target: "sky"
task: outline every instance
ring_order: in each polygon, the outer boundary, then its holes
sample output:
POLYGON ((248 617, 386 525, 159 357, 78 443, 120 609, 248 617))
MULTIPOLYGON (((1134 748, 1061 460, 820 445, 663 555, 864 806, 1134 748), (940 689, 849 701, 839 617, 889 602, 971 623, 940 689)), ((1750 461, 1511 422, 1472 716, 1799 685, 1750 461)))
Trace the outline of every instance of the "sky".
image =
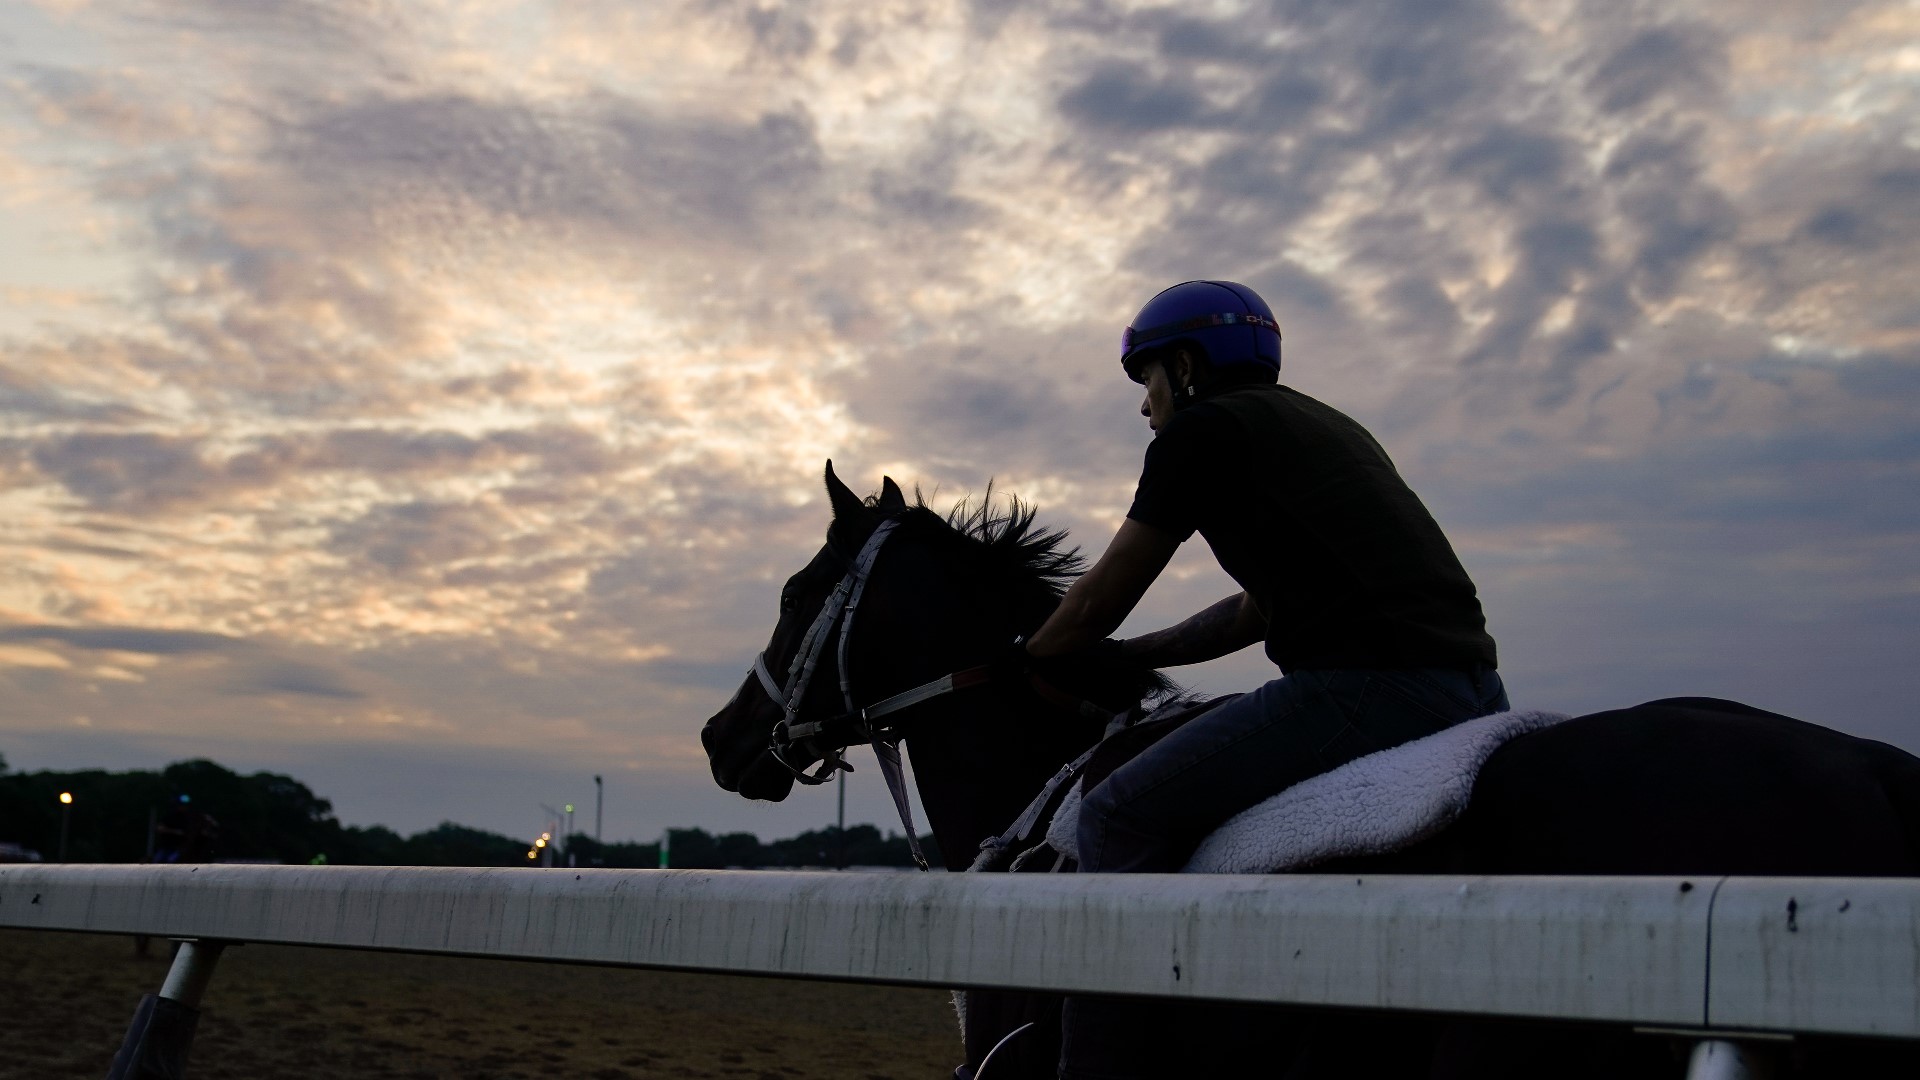
MULTIPOLYGON (((605 777, 608 841, 689 825, 783 837, 833 820, 830 790, 754 805, 713 786, 697 737, 772 630, 780 584, 822 541, 826 458, 861 492, 891 476, 942 507, 987 488, 1020 493, 1096 556, 1124 516, 1150 434, 1116 359, 1119 330, 1154 291, 1192 277, 1240 280, 1267 298, 1285 327, 1285 381, 1365 422, 1436 516, 1478 583, 1515 705, 1584 713, 1677 694, 1727 696, 1920 752, 1920 4, 1823 0, 1578 3, 1555 0, 1218 3, 648 0, 14 0, 0 9, 0 750, 12 768, 152 768, 192 756, 298 776, 348 821, 413 831, 446 820, 530 836, 566 801, 591 825, 594 775, 605 777)), ((1121 632, 1164 626, 1236 590, 1194 540, 1121 632)), ((1200 691, 1248 689, 1273 673, 1256 650, 1182 673, 1200 691)), ((870 764, 848 784, 849 821, 893 822, 870 764)))

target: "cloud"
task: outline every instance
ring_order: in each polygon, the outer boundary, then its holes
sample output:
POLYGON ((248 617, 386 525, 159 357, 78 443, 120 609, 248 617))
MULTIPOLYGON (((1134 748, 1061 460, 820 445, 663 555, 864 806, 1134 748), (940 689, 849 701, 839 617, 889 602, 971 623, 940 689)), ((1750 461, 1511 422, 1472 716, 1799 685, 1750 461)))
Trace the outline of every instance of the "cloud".
POLYGON ((555 222, 584 240, 604 238, 609 229, 629 242, 699 233, 706 238, 750 242, 773 208, 787 206, 819 169, 819 151, 805 110, 769 112, 744 123, 715 117, 662 117, 632 102, 607 97, 543 106, 440 94, 421 97, 370 97, 342 105, 319 105, 286 130, 268 156, 322 188, 372 185, 376 191, 419 191, 430 211, 438 200, 511 219, 555 222))
POLYGON ((1694 104, 1709 104, 1720 94, 1725 76, 1725 45, 1719 32, 1704 24, 1676 22, 1639 29, 1602 59, 1590 78, 1590 87, 1604 110, 1618 112, 1641 108, 1667 96, 1694 104))
POLYGON ((365 692, 354 687, 337 671, 317 665, 281 660, 255 664, 227 681, 223 688, 226 693, 249 696, 300 695, 337 700, 360 700, 368 696, 365 692))
POLYGON ((187 630, 171 630, 135 627, 92 626, 17 625, 0 628, 0 641, 32 641, 55 642, 84 650, 125 652, 158 655, 226 652, 239 647, 241 643, 227 635, 187 630))
MULTIPOLYGON (((0 414, 6 414, 24 422, 74 422, 116 426, 135 423, 148 418, 145 412, 131 403, 90 401, 40 372, 21 369, 12 365, 22 363, 19 358, 9 365, 7 357, 0 357, 0 414)), ((47 356, 31 357, 30 362, 46 362, 47 356)))
POLYGON ((1060 110, 1070 119, 1125 134, 1210 127, 1218 120, 1204 95, 1193 87, 1174 80, 1155 80, 1128 64, 1114 63, 1099 67, 1059 99, 1060 110))
POLYGON ((486 552, 491 546, 490 539, 501 523, 499 516, 483 503, 452 504, 416 501, 377 507, 358 519, 336 525, 329 545, 337 552, 350 553, 391 573, 403 573, 431 566, 441 566, 486 552))
POLYGON ((1500 125, 1484 135, 1473 139, 1453 152, 1445 165, 1453 175, 1473 180, 1490 198, 1498 200, 1533 199, 1563 191, 1570 182, 1570 166, 1574 156, 1573 149, 1556 134, 1507 125, 1500 125))
POLYGON ((28 452, 33 465, 76 497, 93 506, 139 510, 204 500, 215 492, 238 492, 272 483, 273 463, 256 455, 214 461, 203 455, 199 440, 155 434, 81 433, 40 442, 28 452))

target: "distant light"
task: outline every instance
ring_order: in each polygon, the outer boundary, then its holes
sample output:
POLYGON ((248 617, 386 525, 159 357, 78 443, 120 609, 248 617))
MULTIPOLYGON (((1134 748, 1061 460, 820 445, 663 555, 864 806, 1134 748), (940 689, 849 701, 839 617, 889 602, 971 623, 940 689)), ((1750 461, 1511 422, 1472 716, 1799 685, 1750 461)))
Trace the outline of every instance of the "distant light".
POLYGON ((535 841, 535 848, 543 848, 547 845, 547 841, 545 837, 543 837, 535 841))
POLYGON ((574 813, 575 809, 573 804, 565 804, 564 809, 566 813, 570 814, 574 813))
POLYGON ((528 859, 533 859, 537 858, 537 851, 530 850, 527 854, 528 859))
POLYGON ((548 832, 544 832, 540 835, 542 839, 550 839, 552 835, 550 831, 548 832))
POLYGON ((62 792, 59 796, 59 801, 63 804, 71 804, 74 800, 72 794, 69 792, 62 792))
POLYGON ((186 794, 182 794, 178 796, 178 802, 182 804, 190 803, 190 796, 186 794))

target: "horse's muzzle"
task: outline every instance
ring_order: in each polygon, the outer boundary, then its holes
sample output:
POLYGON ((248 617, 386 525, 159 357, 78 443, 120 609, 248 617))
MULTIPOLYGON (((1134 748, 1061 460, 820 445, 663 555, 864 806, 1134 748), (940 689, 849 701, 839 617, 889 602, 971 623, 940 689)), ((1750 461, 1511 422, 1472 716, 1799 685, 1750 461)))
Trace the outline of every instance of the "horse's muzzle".
POLYGON ((701 730, 701 741, 709 759, 711 772, 718 787, 751 799, 781 802, 790 792, 794 782, 791 773, 768 753, 769 734, 780 717, 779 711, 755 691, 754 678, 750 675, 730 701, 708 720, 701 730))
POLYGON ((793 773, 764 750, 749 766, 739 779, 739 785, 734 790, 744 797, 757 800, 775 802, 783 801, 791 792, 795 784, 793 773))

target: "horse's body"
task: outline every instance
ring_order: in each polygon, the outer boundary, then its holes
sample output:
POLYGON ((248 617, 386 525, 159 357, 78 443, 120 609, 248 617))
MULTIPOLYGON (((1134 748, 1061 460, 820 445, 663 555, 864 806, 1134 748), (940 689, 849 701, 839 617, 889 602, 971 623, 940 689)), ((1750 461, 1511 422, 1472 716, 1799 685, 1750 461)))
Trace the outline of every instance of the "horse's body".
MULTIPOLYGON (((1407 850, 1323 867, 1362 873, 1447 873, 1920 876, 1920 760, 1893 748, 1724 700, 1673 699, 1585 716, 1515 739, 1486 761, 1465 816, 1451 828, 1407 850)), ((1030 513, 994 520, 982 513, 958 530, 921 508, 908 508, 890 481, 874 505, 862 504, 828 471, 836 516, 821 554, 788 583, 781 620, 765 652, 769 666, 783 670, 822 599, 881 516, 898 515, 903 523, 876 566, 851 639, 851 685, 869 702, 989 658, 1015 633, 1032 630, 1057 601, 1059 580, 1073 567, 1054 551, 1060 537, 1030 532, 1030 513)), ((1205 1057, 1244 1062, 1250 1032, 1262 1036, 1270 1073, 1347 1075, 1372 1065, 1414 1075, 1593 1074, 1665 1066, 1665 1049, 1648 1040, 1556 1026, 1318 1015, 1309 1026, 1285 1023, 1285 1011, 1152 1006, 1168 1022, 1166 1075, 1206 1073, 1205 1057)), ((1099 723, 1075 718, 1019 690, 985 688, 933 699, 901 719, 923 802, 949 869, 964 869, 981 842, 1005 828, 1052 773, 1099 737, 1099 723)), ((719 784, 749 797, 779 800, 790 791, 794 775, 766 754, 768 733, 782 714, 751 676, 702 734, 719 784)), ((967 1020, 970 1067, 1019 1019, 1051 1017, 1056 1000, 1039 995, 976 994, 967 1020)), ((1079 693, 1117 708, 1152 685, 1149 673, 1091 670, 1059 675, 1079 693)), ((1056 1032, 1021 1038, 1013 1061, 996 1057, 992 1079, 1051 1075, 1056 1032)), ((824 692, 797 703, 803 713, 838 712, 824 692)), ((1864 1053, 1911 1054, 1911 1047, 1869 1047, 1864 1053)))

